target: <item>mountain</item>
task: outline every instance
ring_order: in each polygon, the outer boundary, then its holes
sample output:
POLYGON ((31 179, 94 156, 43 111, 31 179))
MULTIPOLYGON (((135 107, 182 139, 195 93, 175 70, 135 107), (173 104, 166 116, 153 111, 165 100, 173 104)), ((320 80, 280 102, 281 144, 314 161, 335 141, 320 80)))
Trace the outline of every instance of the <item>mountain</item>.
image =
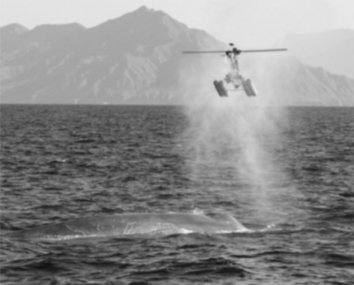
MULTIPOLYGON (((182 54, 182 50, 225 49, 226 45, 203 31, 189 28, 163 12, 142 7, 137 10, 88 29, 78 24, 56 25, 42 25, 29 30, 17 24, 12 24, 1 28, 1 62, 1 103, 72 104, 178 104, 196 92, 214 92, 212 80, 224 77, 228 66, 216 55, 191 56, 182 54)), ((354 106, 354 79, 332 74, 322 68, 311 67, 303 64, 291 50, 285 56, 276 55, 256 56, 243 54, 240 60, 242 70, 254 80, 262 96, 266 97, 272 95, 270 99, 289 105, 304 104, 337 105, 354 106)))
POLYGON ((345 29, 347 30, 341 30, 327 31, 319 33, 303 34, 298 34, 288 35, 285 39, 287 47, 305 64, 314 67, 321 67, 332 73, 347 76, 354 79, 354 30, 345 29))
POLYGON ((262 91, 262 95, 270 103, 291 106, 307 106, 354 106, 354 79, 345 76, 332 74, 320 67, 315 68, 304 64, 295 56, 290 53, 262 56, 258 58, 258 64, 253 61, 253 68, 249 72, 250 76, 255 83, 258 89, 262 91))
POLYGON ((28 32, 28 29, 23 26, 19 24, 10 24, 2 28, 1 29, 1 35, 3 39, 9 40, 8 37, 17 36, 22 34, 28 32))
POLYGON ((2 86, 1 93, 8 89, 10 83, 10 88, 21 86, 21 82, 16 82, 16 80, 21 78, 21 75, 27 75, 27 71, 31 72, 31 67, 36 65, 37 56, 51 49, 55 43, 55 41, 72 33, 81 31, 85 28, 78 24, 54 25, 45 25, 39 26, 30 31, 22 26, 17 24, 11 24, 2 28, 1 29, 1 61, 0 65, 1 69, 0 77, 2 86))
POLYGON ((1 98, 2 103, 45 103, 118 104, 122 103, 135 104, 155 103, 160 104, 180 103, 181 99, 177 91, 178 87, 180 74, 194 68, 198 69, 197 60, 193 63, 181 61, 181 50, 197 50, 212 47, 219 48, 224 45, 203 31, 190 29, 186 26, 174 20, 165 13, 143 7, 137 10, 89 29, 82 28, 77 25, 58 26, 48 25, 37 27, 31 31, 24 33, 23 37, 1 42, 1 79, 2 83, 1 98))
POLYGON ((0 29, 2 38, 1 49, 3 54, 10 53, 15 49, 20 48, 18 49, 24 48, 31 45, 35 45, 43 47, 48 47, 52 44, 58 39, 68 34, 76 31, 80 31, 85 29, 84 27, 78 24, 52 25, 42 25, 36 27, 31 31, 20 25, 16 24, 11 24, 0 29))

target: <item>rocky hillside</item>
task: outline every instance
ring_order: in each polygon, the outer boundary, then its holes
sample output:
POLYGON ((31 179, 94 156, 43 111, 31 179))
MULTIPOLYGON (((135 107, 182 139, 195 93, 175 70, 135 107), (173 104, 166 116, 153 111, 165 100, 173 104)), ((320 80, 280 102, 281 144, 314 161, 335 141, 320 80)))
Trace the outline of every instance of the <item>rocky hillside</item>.
POLYGON ((225 46, 203 31, 193 30, 171 18, 167 14, 142 7, 136 11, 89 29, 84 28, 78 24, 62 25, 45 25, 37 27, 30 31, 24 29, 19 25, 11 25, 1 29, 2 38, 1 45, 1 102, 6 103, 60 103, 67 104, 78 103, 85 104, 154 103, 167 104, 180 102, 178 91, 179 77, 184 70, 191 69, 197 63, 187 63, 186 67, 181 60, 181 50, 225 46))
MULTIPOLYGON (((208 90, 213 91, 212 80, 224 76, 225 63, 216 55, 188 56, 182 54, 182 50, 225 49, 225 45, 203 31, 191 29, 162 12, 143 7, 137 10, 89 29, 78 24, 56 25, 44 25, 28 30, 20 25, 14 24, 1 28, 1 103, 71 104, 180 104, 183 100, 183 96, 191 96, 196 92, 208 90)), ((267 55, 268 60, 260 60, 255 56, 251 58, 241 57, 241 65, 256 83, 261 95, 267 96, 270 92, 286 104, 310 104, 354 106, 354 80, 346 77, 331 74, 323 69, 306 66, 290 54, 285 57, 267 55)))
POLYGON ((250 62, 249 75, 256 84, 257 88, 263 97, 275 104, 295 106, 293 105, 330 106, 354 106, 354 79, 345 76, 332 74, 320 67, 315 68, 305 65, 290 52, 274 55, 262 55, 250 62))
POLYGON ((315 67, 321 67, 332 73, 347 76, 354 79, 354 30, 346 29, 342 30, 328 31, 318 33, 304 34, 298 34, 288 35, 285 39, 286 44, 292 51, 304 64, 315 67))

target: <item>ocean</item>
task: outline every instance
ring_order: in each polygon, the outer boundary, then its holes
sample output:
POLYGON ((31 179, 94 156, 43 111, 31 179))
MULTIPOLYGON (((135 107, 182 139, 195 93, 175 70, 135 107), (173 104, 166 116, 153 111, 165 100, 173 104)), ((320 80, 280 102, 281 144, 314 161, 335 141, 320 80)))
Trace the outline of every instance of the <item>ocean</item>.
POLYGON ((226 102, 214 105, 168 106, 119 106, 1 105, 1 255, 1 284, 184 284, 213 284, 220 285, 243 284, 354 284, 354 109, 322 107, 261 108, 243 103, 241 107, 226 102), (79 217, 109 216, 122 213, 166 213, 171 212, 194 213, 205 215, 216 213, 229 213, 250 230, 246 232, 213 234, 193 233, 185 234, 125 236, 104 239, 43 241, 12 239, 7 234, 45 224, 53 224, 79 217))

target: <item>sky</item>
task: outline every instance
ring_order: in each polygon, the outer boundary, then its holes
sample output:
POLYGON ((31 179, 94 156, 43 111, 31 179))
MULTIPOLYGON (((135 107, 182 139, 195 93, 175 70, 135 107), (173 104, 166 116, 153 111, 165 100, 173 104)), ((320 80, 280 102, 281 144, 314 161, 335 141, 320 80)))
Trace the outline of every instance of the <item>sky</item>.
POLYGON ((233 42, 242 47, 258 47, 271 46, 280 41, 286 34, 303 33, 310 33, 336 29, 354 29, 354 0, 0 0, 0 9, 1 13, 0 22, 1 27, 13 23, 18 23, 32 30, 36 25, 49 24, 63 24, 77 22, 88 28, 98 25, 110 19, 114 19, 143 6, 156 10, 162 10, 178 21, 183 23, 190 27, 204 30, 218 39, 225 42, 233 42))

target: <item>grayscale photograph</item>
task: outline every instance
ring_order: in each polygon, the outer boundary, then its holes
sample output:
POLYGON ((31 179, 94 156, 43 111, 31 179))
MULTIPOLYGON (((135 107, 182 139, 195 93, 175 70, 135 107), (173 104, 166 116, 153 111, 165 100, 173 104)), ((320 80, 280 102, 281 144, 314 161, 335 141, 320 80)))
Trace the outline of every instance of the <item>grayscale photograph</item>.
POLYGON ((354 0, 0 0, 0 284, 5 285, 117 285, 286 285, 351 285, 354 277, 354 0))

